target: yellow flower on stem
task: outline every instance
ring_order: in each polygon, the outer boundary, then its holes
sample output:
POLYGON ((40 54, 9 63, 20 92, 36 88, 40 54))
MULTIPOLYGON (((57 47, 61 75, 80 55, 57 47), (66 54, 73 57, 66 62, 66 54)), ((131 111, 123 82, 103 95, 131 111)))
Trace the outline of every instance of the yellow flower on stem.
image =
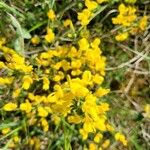
POLYGON ((47 14, 48 18, 53 21, 54 21, 54 20, 56 17, 55 13, 53 9, 50 9, 47 14))
POLYGON ((47 117, 48 116, 48 112, 47 111, 44 107, 40 106, 38 108, 38 116, 43 117, 47 117))
POLYGON ((90 20, 90 18, 91 18, 93 14, 92 13, 89 9, 84 9, 82 12, 78 13, 78 19, 83 27, 84 26, 85 26, 89 24, 90 20))
POLYGON ((23 83, 22 88, 26 90, 28 90, 30 86, 33 82, 33 80, 29 75, 25 75, 23 78, 23 83))
POLYGON ((123 32, 125 33, 118 34, 115 38, 117 41, 125 41, 128 37, 128 32, 123 32))
POLYGON ((104 136, 100 133, 97 133, 94 138, 94 142, 99 143, 100 141, 103 137, 104 136))
POLYGON ((98 6, 97 2, 90 0, 85 0, 85 4, 86 6, 89 10, 93 10, 97 8, 98 6))
POLYGON ((8 111, 12 111, 16 110, 17 106, 17 104, 10 102, 8 103, 3 106, 3 110, 8 111))
POLYGON ((106 139, 102 145, 102 147, 106 149, 106 147, 107 149, 110 144, 110 140, 108 138, 107 141, 106 139))
POLYGON ((66 19, 68 20, 65 20, 63 24, 64 24, 65 27, 69 27, 68 26, 73 30, 74 30, 74 27, 72 21, 70 19, 66 19))
POLYGON ((87 39, 85 38, 81 38, 83 39, 80 39, 78 43, 79 45, 79 49, 82 50, 87 50, 89 48, 89 44, 87 39))
POLYGON ((32 108, 32 106, 30 102, 28 101, 24 102, 26 103, 21 103, 20 106, 20 110, 25 111, 27 113, 31 112, 32 108))
POLYGON ((115 139, 118 141, 122 142, 124 146, 127 146, 127 141, 124 135, 118 132, 118 133, 115 134, 115 139))
POLYGON ((8 134, 6 133, 10 132, 11 129, 9 128, 3 128, 5 129, 1 129, 3 130, 1 131, 3 135, 8 134))
POLYGON ((31 43, 34 45, 36 45, 40 43, 40 38, 38 36, 34 36, 33 38, 32 36, 31 43))
POLYGON ((147 22, 148 18, 147 16, 143 16, 145 17, 141 17, 143 18, 141 19, 139 24, 139 28, 143 31, 145 30, 147 26, 147 22))
POLYGON ((49 88, 50 81, 49 80, 47 77, 43 77, 43 88, 44 90, 48 90, 49 88))
POLYGON ((51 30, 53 29, 48 28, 47 30, 47 34, 45 36, 45 40, 50 43, 54 41, 55 37, 55 35, 53 31, 51 30))

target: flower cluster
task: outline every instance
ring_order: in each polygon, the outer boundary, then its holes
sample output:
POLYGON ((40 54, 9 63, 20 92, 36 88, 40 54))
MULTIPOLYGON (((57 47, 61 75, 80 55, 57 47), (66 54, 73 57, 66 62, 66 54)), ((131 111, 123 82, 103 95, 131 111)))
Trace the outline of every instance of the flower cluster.
POLYGON ((97 1, 91 0, 85 0, 85 4, 86 8, 81 11, 83 12, 79 12, 78 15, 78 19, 80 22, 82 26, 84 26, 88 25, 91 19, 91 18, 94 14, 95 10, 99 7, 100 7, 100 3, 101 4, 108 1, 109 0, 95 0, 97 1))
MULTIPOLYGON (((5 76, 0 78, 0 85, 4 88, 8 89, 7 93, 9 91, 11 96, 5 101, 3 103, 2 109, 5 114, 3 118, 12 112, 12 116, 11 122, 15 122, 16 118, 23 121, 23 116, 28 127, 29 128, 37 128, 46 132, 51 132, 49 130, 50 126, 60 124, 63 117, 70 125, 76 125, 81 127, 78 131, 81 135, 83 140, 93 137, 93 140, 97 146, 105 148, 109 146, 110 140, 105 138, 104 134, 106 131, 114 133, 114 128, 109 123, 106 115, 110 108, 108 103, 102 101, 101 97, 107 94, 109 90, 102 87, 101 85, 104 79, 105 71, 105 64, 106 58, 102 56, 102 52, 99 46, 100 42, 101 42, 99 38, 94 39, 89 42, 87 38, 83 38, 78 41, 78 45, 68 45, 58 46, 54 49, 50 49, 35 56, 31 59, 25 59, 10 48, 3 46, 5 40, 1 40, 0 44, 0 48, 6 61, 1 63, 1 69, 5 69, 5 76), (22 113, 18 118, 17 113, 22 113)), ((20 139, 12 142, 16 144, 24 140, 20 131, 25 131, 23 126, 15 135, 20 139)), ((12 128, 5 128, 2 130, 2 134, 6 134, 13 130, 13 126, 12 128)), ((37 143, 33 133, 33 134, 27 144, 37 143)))
POLYGON ((128 5, 126 6, 125 4, 121 3, 118 8, 119 13, 117 17, 112 18, 112 20, 113 24, 118 25, 122 28, 120 30, 118 34, 119 35, 116 35, 115 39, 118 41, 122 41, 126 40, 129 36, 130 34, 134 34, 138 32, 143 31, 146 29, 147 25, 147 21, 148 17, 146 16, 144 16, 139 20, 137 15, 136 12, 137 11, 135 7, 133 6, 128 5))

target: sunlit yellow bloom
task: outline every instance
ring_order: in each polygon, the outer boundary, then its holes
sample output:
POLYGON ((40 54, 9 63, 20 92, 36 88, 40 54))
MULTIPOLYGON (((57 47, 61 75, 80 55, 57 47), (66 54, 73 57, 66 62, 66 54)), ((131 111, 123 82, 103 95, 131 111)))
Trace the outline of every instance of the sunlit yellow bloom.
POLYGON ((93 48, 97 48, 101 42, 99 38, 95 38, 93 42, 91 44, 92 49, 93 48))
POLYGON ((133 21, 135 21, 136 17, 137 19, 136 13, 135 15, 136 9, 134 7, 130 6, 126 6, 122 3, 123 4, 120 4, 118 8, 119 12, 119 15, 117 17, 113 18, 112 19, 113 24, 117 24, 125 26, 130 26, 133 21))
POLYGON ((33 82, 33 80, 29 75, 25 75, 23 78, 23 83, 22 88, 26 90, 28 90, 30 86, 33 82))
POLYGON ((146 117, 150 118, 150 104, 146 104, 144 108, 145 114, 146 117))
POLYGON ((97 0, 98 3, 101 4, 104 2, 107 2, 109 0, 97 0))
POLYGON ((100 74, 96 74, 92 77, 94 78, 92 79, 94 83, 99 84, 101 84, 103 82, 104 78, 105 77, 98 75, 100 74))
POLYGON ((47 132, 49 128, 49 126, 48 122, 45 118, 41 118, 41 120, 40 121, 44 131, 47 132))
POLYGON ((53 114, 52 117, 52 122, 53 120, 56 125, 60 122, 61 118, 59 117, 55 114, 53 114))
POLYGON ((80 39, 78 43, 79 45, 80 50, 87 50, 89 48, 89 44, 86 38, 81 38, 83 39, 80 39))
POLYGON ((32 37, 31 41, 33 45, 36 45, 40 43, 40 38, 37 36, 33 36, 35 37, 32 37))
POLYGON ((6 67, 4 63, 0 61, 0 69, 2 69, 2 68, 6 67))
POLYGON ((47 77, 43 77, 43 88, 44 90, 48 90, 49 88, 50 81, 49 80, 47 77))
POLYGON ((124 146, 127 146, 127 141, 124 135, 118 132, 118 133, 115 134, 115 139, 118 141, 122 142, 124 146))
POLYGON ((17 89, 13 91, 13 93, 12 97, 15 98, 19 96, 21 89, 17 89))
POLYGON ((56 17, 54 10, 50 9, 47 14, 48 18, 53 21, 54 21, 54 20, 56 17))
POLYGON ((100 141, 103 137, 104 136, 100 133, 97 133, 95 137, 94 138, 94 142, 99 143, 100 141))
POLYGON ((142 31, 144 31, 145 30, 147 26, 147 22, 148 18, 149 17, 145 16, 141 18, 143 19, 140 20, 139 26, 142 31))
POLYGON ((76 82, 71 82, 70 85, 71 91, 75 96, 80 97, 85 97, 89 92, 89 90, 87 88, 76 82), (79 91, 79 89, 80 89, 80 90, 79 91))
POLYGON ((106 147, 107 149, 110 144, 110 140, 108 138, 107 141, 106 139, 102 145, 102 147, 106 149, 106 147))
POLYGON ((82 26, 85 26, 89 24, 90 20, 90 18, 91 18, 93 14, 92 13, 89 9, 84 9, 82 12, 78 13, 78 19, 81 23, 82 26))
POLYGON ((13 77, 3 77, 5 78, 0 77, 0 85, 8 85, 12 83, 14 79, 13 77))
POLYGON ((8 103, 3 106, 3 110, 8 111, 12 111, 16 110, 17 106, 17 104, 10 102, 8 103))
POLYGON ((72 69, 79 69, 81 66, 82 65, 81 60, 74 60, 76 61, 72 61, 71 64, 72 69))
POLYGON ((16 134, 13 138, 13 140, 16 144, 17 143, 20 141, 20 137, 17 135, 16 134))
POLYGON ((119 34, 114 38, 118 41, 123 41, 127 39, 128 37, 128 32, 124 32, 124 33, 119 34))
POLYGON ((98 107, 98 108, 100 112, 100 113, 104 113, 108 111, 109 111, 110 107, 109 109, 109 104, 107 103, 101 103, 98 107))
POLYGON ((69 116, 68 119, 69 124, 70 123, 79 124, 81 121, 81 117, 78 115, 74 115, 76 116, 69 116))
POLYGON ((27 113, 31 112, 32 108, 32 106, 30 102, 28 101, 24 103, 21 103, 20 106, 20 110, 25 111, 27 113))
POLYGON ((89 150, 97 150, 97 145, 94 143, 90 143, 89 146, 89 150))
POLYGON ((3 128, 5 129, 1 129, 3 130, 1 131, 3 135, 4 135, 11 131, 11 129, 9 128, 3 128))
POLYGON ((69 26, 73 31, 74 29, 74 27, 72 21, 69 19, 68 19, 64 21, 64 26, 67 27, 69 26))
POLYGON ((38 116, 43 117, 47 117, 48 115, 48 114, 47 110, 43 107, 39 106, 38 109, 38 116))
POLYGON ((87 85, 89 84, 89 86, 92 82, 92 76, 91 71, 86 70, 86 71, 83 72, 82 76, 82 80, 86 86, 87 85))
POLYGON ((109 93, 111 91, 108 89, 104 89, 100 87, 101 88, 98 88, 94 94, 98 97, 101 97, 109 93))
POLYGON ((55 35, 53 31, 51 30, 53 29, 48 28, 47 30, 47 34, 45 36, 45 40, 50 43, 54 41, 55 37, 55 35))
POLYGON ((96 2, 92 0, 85 0, 85 4, 86 6, 89 10, 93 10, 97 8, 98 6, 97 2, 96 2))
POLYGON ((82 136, 83 140, 86 140, 88 136, 88 132, 85 130, 84 129, 80 129, 79 131, 82 136))
POLYGON ((106 126, 107 130, 111 132, 115 131, 114 127, 109 124, 106 124, 106 126))

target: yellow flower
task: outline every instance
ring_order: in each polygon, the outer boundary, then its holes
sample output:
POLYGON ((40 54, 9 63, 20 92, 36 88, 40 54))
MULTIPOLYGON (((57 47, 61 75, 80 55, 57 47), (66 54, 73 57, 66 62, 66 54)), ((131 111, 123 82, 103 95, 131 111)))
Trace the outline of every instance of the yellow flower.
POLYGON ((3 109, 6 111, 14 111, 17 107, 18 106, 14 103, 10 102, 6 104, 3 106, 3 109))
POLYGON ((93 10, 97 8, 98 6, 97 2, 90 0, 85 0, 85 4, 86 6, 89 10, 93 10))
POLYGON ((53 9, 50 9, 47 14, 48 18, 53 21, 54 21, 54 20, 56 17, 55 13, 53 9))
POLYGON ((126 7, 123 3, 121 4, 120 4, 118 8, 119 12, 119 15, 117 17, 113 18, 112 19, 113 24, 117 24, 122 25, 126 27, 126 26, 130 26, 133 21, 135 21, 136 17, 137 19, 136 13, 135 15, 136 9, 134 7, 128 6, 126 7))
POLYGON ((1 129, 3 130, 1 131, 3 135, 8 134, 6 133, 10 132, 11 129, 9 128, 3 128, 5 129, 1 129))
POLYGON ((109 109, 109 104, 107 103, 101 103, 98 107, 98 108, 101 114, 102 113, 106 113, 104 112, 109 111, 110 107, 109 109))
POLYGON ((147 16, 143 16, 145 17, 141 17, 143 18, 141 19, 139 24, 139 28, 143 31, 145 30, 147 26, 147 22, 148 18, 147 16))
POLYGON ((92 79, 94 83, 99 84, 101 84, 103 82, 104 78, 105 77, 98 75, 100 74, 96 74, 92 77, 94 78, 92 79))
POLYGON ((41 120, 40 121, 44 131, 47 132, 49 128, 49 125, 46 119, 45 118, 41 118, 41 120))
POLYGON ((92 76, 91 71, 86 70, 86 71, 83 72, 82 77, 82 81, 83 81, 85 85, 91 84, 92 76))
POLYGON ((72 21, 70 19, 66 19, 68 20, 65 20, 63 24, 64 24, 65 27, 69 26, 73 31, 74 29, 74 27, 72 21))
POLYGON ((146 104, 144 109, 145 113, 145 116, 149 118, 150 118, 150 104, 146 104))
POLYGON ((102 145, 102 147, 106 149, 106 147, 107 149, 110 144, 110 140, 108 138, 107 141, 106 139, 102 145))
POLYGON ((0 61, 0 69, 2 69, 2 68, 6 67, 4 63, 0 61))
POLYGON ((97 133, 95 137, 94 138, 94 142, 99 143, 100 141, 103 137, 104 136, 100 133, 97 133))
POLYGON ((13 93, 12 97, 15 98, 19 96, 21 89, 17 89, 13 91, 13 93))
POLYGON ((87 39, 85 38, 81 38, 83 39, 80 39, 78 43, 79 45, 79 49, 82 50, 87 50, 89 48, 89 44, 87 39))
POLYGON ((84 129, 80 129, 79 131, 82 136, 83 140, 86 140, 88 136, 88 132, 85 130, 84 129))
POLYGON ((93 42, 91 44, 92 49, 93 48, 97 48, 99 46, 100 42, 101 42, 99 38, 95 38, 93 42))
POLYGON ((53 41, 54 41, 55 37, 55 35, 53 31, 51 30, 53 29, 48 28, 47 30, 47 34, 45 36, 45 40, 50 43, 53 41))
POLYGON ((106 127, 108 131, 113 132, 115 130, 114 127, 109 124, 106 124, 106 127))
POLYGON ((124 135, 118 132, 118 133, 115 134, 115 139, 118 141, 122 142, 124 146, 127 146, 127 141, 124 135))
POLYGON ((40 43, 40 38, 38 36, 34 36, 33 38, 32 36, 31 43, 34 45, 36 45, 40 43))
POLYGON ((89 150, 97 150, 97 145, 94 143, 90 143, 89 146, 89 150))
POLYGON ((49 88, 50 81, 49 80, 47 77, 43 77, 43 88, 44 90, 48 90, 49 88))
POLYGON ((85 26, 89 24, 90 20, 90 18, 91 18, 93 14, 92 13, 89 9, 84 9, 82 12, 78 13, 78 19, 81 23, 82 26, 85 26))
POLYGON ((104 2, 107 2, 109 0, 97 0, 98 3, 101 4, 104 2))
POLYGON ((55 114, 53 114, 52 117, 52 122, 53 120, 55 124, 58 125, 61 119, 60 117, 55 114))
POLYGON ((89 90, 87 88, 76 82, 71 82, 70 85, 71 91, 75 96, 80 97, 85 97, 89 92, 89 90), (79 89, 80 89, 80 90, 79 91, 79 89))
POLYGON ((128 32, 124 32, 124 33, 119 34, 114 38, 118 41, 123 41, 127 39, 128 37, 128 32))
POLYGON ((8 85, 12 83, 14 79, 13 77, 6 77, 4 78, 0 77, 0 85, 3 85, 8 84, 8 85))
POLYGON ((108 89, 104 89, 100 87, 101 88, 98 88, 94 94, 98 97, 101 97, 109 93, 111 91, 108 89))
POLYGON ((30 86, 33 82, 33 80, 29 75, 25 75, 23 78, 23 83, 22 88, 26 90, 28 90, 30 86))
POLYGON ((13 138, 13 140, 16 144, 17 143, 20 141, 20 137, 17 135, 16 134, 13 138))
POLYGON ((20 106, 20 110, 25 111, 27 113, 31 112, 32 108, 32 106, 30 102, 28 101, 24 103, 21 103, 20 106))
POLYGON ((81 121, 81 117, 78 115, 74 115, 76 116, 69 116, 68 119, 69 124, 70 123, 79 124, 81 121))
POLYGON ((80 59, 78 60, 72 61, 71 64, 72 69, 79 69, 80 68, 82 64, 80 59))
POLYGON ((47 111, 44 107, 40 106, 38 108, 38 116, 43 117, 47 117, 48 116, 48 112, 47 111))

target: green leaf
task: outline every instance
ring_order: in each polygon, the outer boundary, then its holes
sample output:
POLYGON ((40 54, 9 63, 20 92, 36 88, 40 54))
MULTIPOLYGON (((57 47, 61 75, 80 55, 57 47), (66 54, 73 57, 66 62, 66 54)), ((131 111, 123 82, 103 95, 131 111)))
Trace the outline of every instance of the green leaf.
POLYGON ((16 15, 20 16, 21 18, 25 18, 23 14, 22 14, 12 7, 11 7, 3 2, 0 2, 0 8, 3 8, 10 12, 14 13, 16 15))
POLYGON ((7 15, 9 15, 13 25, 16 29, 16 30, 18 37, 18 38, 15 43, 15 49, 20 55, 24 56, 24 33, 23 29, 22 29, 20 24, 14 16, 10 14, 7 15))
POLYGON ((29 31, 24 28, 22 28, 23 38, 26 39, 30 39, 31 37, 31 33, 30 35, 29 31))

